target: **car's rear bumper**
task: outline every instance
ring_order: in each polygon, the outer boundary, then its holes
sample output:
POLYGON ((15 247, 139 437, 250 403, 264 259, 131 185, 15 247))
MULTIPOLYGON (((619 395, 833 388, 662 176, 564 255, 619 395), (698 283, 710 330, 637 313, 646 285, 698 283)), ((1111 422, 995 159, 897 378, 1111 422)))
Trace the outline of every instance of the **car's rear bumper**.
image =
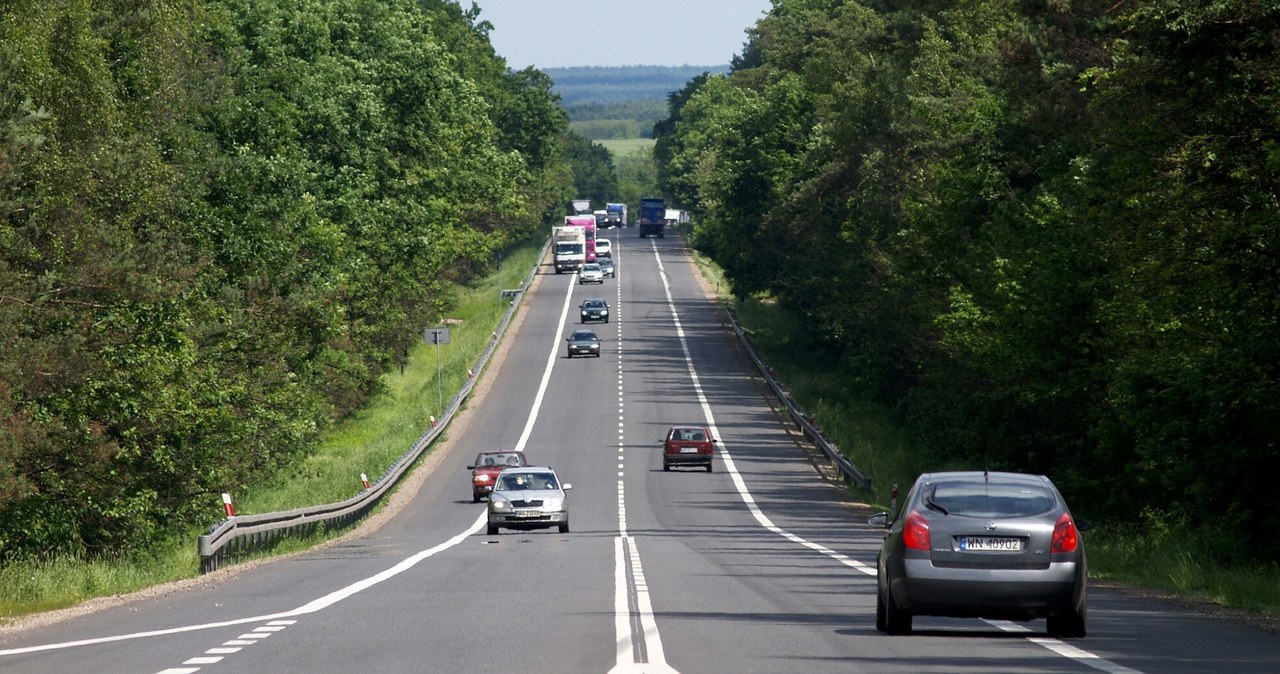
POLYGON ((712 463, 713 454, 691 453, 664 453, 663 458, 664 464, 673 466, 688 465, 704 466, 712 463))
POLYGON ((1056 614, 1079 605, 1083 602, 1085 584, 1083 570, 1075 562, 1053 563, 1046 569, 935 568, 928 560, 905 560, 903 575, 895 579, 890 588, 895 605, 913 614, 943 616, 1030 619, 1056 614))

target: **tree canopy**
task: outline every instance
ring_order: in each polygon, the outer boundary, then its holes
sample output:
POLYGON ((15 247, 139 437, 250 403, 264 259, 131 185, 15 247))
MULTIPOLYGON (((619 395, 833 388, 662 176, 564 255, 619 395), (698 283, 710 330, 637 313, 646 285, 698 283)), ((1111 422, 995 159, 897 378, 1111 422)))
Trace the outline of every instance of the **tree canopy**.
POLYGON ((1272 2, 1149 0, 1128 3, 1015 1, 970 3, 777 0, 727 74, 701 78, 673 96, 655 148, 664 193, 696 210, 695 244, 722 265, 738 295, 768 294, 804 318, 856 390, 894 405, 940 464, 1036 471, 1063 485, 1076 509, 1100 520, 1185 523, 1211 540, 1211 552, 1227 560, 1273 560, 1280 556, 1279 498, 1266 481, 1280 466, 1280 325, 1280 127, 1276 123, 1280 10, 1272 2))
POLYGON ((120 554, 217 512, 217 493, 263 477, 308 451, 327 424, 359 407, 376 388, 380 373, 402 361, 424 322, 449 308, 452 290, 497 251, 542 230, 542 215, 557 211, 574 189, 563 149, 567 118, 545 74, 510 70, 488 45, 487 24, 447 0, 165 0, 140 4, 115 0, 13 0, 0 8, 0 456, 0 561, 21 556, 120 554))

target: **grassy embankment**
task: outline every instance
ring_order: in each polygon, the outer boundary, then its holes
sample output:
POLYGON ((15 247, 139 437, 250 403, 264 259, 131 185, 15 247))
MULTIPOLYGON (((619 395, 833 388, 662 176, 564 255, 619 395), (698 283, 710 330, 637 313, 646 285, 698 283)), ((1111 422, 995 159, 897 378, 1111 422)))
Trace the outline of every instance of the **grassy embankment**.
MULTIPOLYGON (((395 462, 429 426, 431 416, 441 416, 441 388, 444 406, 465 381, 466 373, 486 347, 508 304, 500 298, 500 289, 519 287, 533 264, 543 242, 536 242, 507 253, 500 270, 460 291, 456 311, 450 315, 451 344, 440 347, 441 387, 437 387, 436 347, 420 343, 414 348, 404 372, 395 371, 383 376, 384 389, 367 407, 326 434, 314 454, 289 471, 236 497, 237 509, 241 515, 291 509, 342 500, 359 492, 361 472, 374 481, 395 462)), ((9 564, 0 569, 0 620, 74 605, 87 599, 127 593, 161 583, 195 577, 200 566, 195 543, 202 529, 193 529, 159 547, 120 559, 86 562, 68 558, 9 564)), ((304 547, 306 541, 282 545, 277 553, 304 547)))
MULTIPOLYGON (((968 467, 932 464, 926 450, 913 445, 910 430, 900 426, 888 409, 859 398, 849 389, 845 377, 831 368, 829 360, 802 346, 803 322, 766 300, 734 301, 740 319, 765 359, 801 406, 856 465, 873 479, 873 490, 858 496, 884 509, 889 502, 891 485, 898 481, 904 492, 918 474, 925 471, 968 467)), ((1280 619, 1280 565, 1224 566, 1204 558, 1195 537, 1186 535, 1184 528, 1155 519, 1126 528, 1098 526, 1086 533, 1091 577, 1195 599, 1280 619)), ((698 256, 698 267, 717 289, 729 288, 715 265, 698 256)), ((730 301, 727 291, 721 290, 722 299, 730 301)))
POLYGON ((593 141, 603 146, 611 152, 616 159, 622 157, 645 151, 651 151, 656 141, 650 138, 628 138, 626 139, 604 139, 593 141))

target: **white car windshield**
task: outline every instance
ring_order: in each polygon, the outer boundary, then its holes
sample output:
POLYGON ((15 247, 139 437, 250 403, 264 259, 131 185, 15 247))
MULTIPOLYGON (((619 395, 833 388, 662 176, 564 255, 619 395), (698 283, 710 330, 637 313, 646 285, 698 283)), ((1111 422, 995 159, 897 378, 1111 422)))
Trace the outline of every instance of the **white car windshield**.
POLYGON ((554 490, 559 488, 554 475, 547 473, 519 473, 511 475, 502 475, 495 489, 501 491, 546 490, 554 490))

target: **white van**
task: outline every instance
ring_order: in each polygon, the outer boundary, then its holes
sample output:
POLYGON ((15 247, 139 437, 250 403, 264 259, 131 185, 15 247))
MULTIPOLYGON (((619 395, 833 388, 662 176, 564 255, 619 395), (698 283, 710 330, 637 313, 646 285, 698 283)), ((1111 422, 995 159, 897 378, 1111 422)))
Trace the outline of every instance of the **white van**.
POLYGON ((597 257, 611 257, 611 241, 607 239, 596 238, 596 251, 597 257))

